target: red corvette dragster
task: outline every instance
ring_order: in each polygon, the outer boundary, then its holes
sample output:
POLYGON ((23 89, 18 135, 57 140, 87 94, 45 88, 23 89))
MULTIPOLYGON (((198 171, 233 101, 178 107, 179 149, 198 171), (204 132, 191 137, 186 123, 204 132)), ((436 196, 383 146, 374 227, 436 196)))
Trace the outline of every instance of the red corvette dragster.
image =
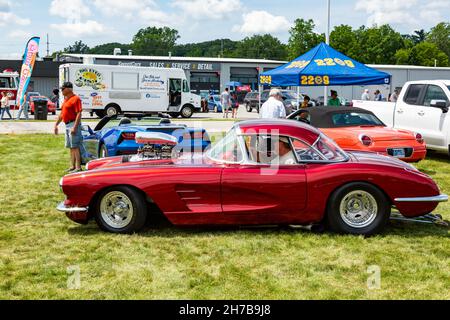
POLYGON ((137 155, 95 160, 88 164, 88 171, 62 177, 60 184, 67 199, 57 207, 74 221, 85 225, 92 217, 103 230, 116 233, 129 233, 140 231, 150 214, 163 213, 172 224, 180 226, 222 225, 309 225, 325 223, 331 230, 342 233, 370 235, 381 232, 390 216, 391 208, 396 207, 404 217, 417 217, 429 214, 442 202, 447 201, 449 196, 440 194, 439 188, 433 180, 410 165, 395 158, 368 152, 345 152, 326 136, 309 125, 289 120, 253 120, 236 124, 230 132, 208 152, 197 159, 195 156, 174 158, 176 140, 163 134, 139 133, 135 138, 146 145, 137 155))

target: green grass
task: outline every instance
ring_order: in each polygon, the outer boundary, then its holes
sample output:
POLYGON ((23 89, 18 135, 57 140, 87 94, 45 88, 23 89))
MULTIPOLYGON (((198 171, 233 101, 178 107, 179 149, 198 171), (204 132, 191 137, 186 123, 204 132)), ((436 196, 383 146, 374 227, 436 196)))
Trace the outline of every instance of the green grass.
MULTIPOLYGON (((369 238, 328 234, 315 234, 305 231, 285 229, 179 229, 160 223, 137 235, 125 236, 107 234, 100 231, 95 224, 80 227, 55 210, 56 204, 64 198, 57 184, 67 165, 68 156, 61 137, 49 135, 2 135, 0 142, 0 299, 250 299, 450 299, 450 241, 448 229, 442 227, 404 223, 391 223, 383 235, 369 238), (373 265, 381 267, 381 289, 371 290, 367 288, 368 268, 373 265), (80 269, 81 287, 77 290, 68 289, 69 268, 74 266, 80 269)), ((435 178, 444 192, 450 193, 450 162, 445 156, 434 154, 417 166, 435 178)), ((437 211, 450 220, 450 204, 442 204, 437 211)))

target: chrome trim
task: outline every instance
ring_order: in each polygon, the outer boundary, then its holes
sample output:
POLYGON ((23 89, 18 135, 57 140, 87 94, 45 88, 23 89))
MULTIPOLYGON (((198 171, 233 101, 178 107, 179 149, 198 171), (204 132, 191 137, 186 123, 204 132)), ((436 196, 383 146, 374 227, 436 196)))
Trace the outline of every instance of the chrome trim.
POLYGON ((397 198, 393 200, 396 202, 447 202, 448 200, 448 195, 441 195, 437 196, 429 197, 425 197, 405 198, 397 198))
POLYGON ((57 210, 61 212, 67 213, 84 212, 88 211, 88 207, 66 207, 64 204, 64 202, 62 202, 57 206, 57 210))

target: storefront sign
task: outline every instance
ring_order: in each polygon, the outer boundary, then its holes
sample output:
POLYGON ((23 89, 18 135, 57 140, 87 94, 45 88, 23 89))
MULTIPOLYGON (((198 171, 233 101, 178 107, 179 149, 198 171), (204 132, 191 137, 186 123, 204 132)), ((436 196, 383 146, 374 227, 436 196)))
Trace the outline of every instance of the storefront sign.
POLYGON ((213 72, 217 72, 221 70, 221 67, 219 63, 199 62, 195 62, 171 61, 161 61, 139 60, 132 61, 130 60, 125 60, 125 61, 117 59, 96 59, 95 62, 97 64, 107 65, 111 65, 143 67, 164 68, 175 68, 182 69, 188 71, 196 71, 213 72))

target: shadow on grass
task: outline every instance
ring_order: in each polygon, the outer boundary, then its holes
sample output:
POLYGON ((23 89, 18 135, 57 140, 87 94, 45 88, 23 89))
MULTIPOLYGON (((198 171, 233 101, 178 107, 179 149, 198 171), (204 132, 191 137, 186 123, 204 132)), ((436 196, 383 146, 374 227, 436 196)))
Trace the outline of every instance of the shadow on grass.
MULTIPOLYGON (((188 238, 210 236, 221 236, 234 235, 241 232, 258 236, 301 234, 314 236, 321 235, 338 239, 340 238, 349 237, 349 235, 340 235, 326 230, 322 232, 315 232, 304 229, 294 228, 287 226, 222 226, 218 227, 214 226, 196 227, 176 227, 163 218, 157 221, 153 221, 151 226, 147 226, 140 232, 136 235, 147 238, 188 238)), ((404 238, 420 238, 433 236, 438 237, 450 237, 449 228, 435 225, 409 222, 391 221, 387 226, 383 233, 376 236, 379 238, 399 237, 404 238)), ((69 235, 90 236, 105 234, 93 221, 89 225, 83 226, 78 226, 68 229, 69 235)))
POLYGON ((427 153, 426 161, 427 160, 432 160, 440 163, 447 164, 447 165, 450 164, 450 156, 446 153, 440 153, 435 151, 429 150, 427 153))

